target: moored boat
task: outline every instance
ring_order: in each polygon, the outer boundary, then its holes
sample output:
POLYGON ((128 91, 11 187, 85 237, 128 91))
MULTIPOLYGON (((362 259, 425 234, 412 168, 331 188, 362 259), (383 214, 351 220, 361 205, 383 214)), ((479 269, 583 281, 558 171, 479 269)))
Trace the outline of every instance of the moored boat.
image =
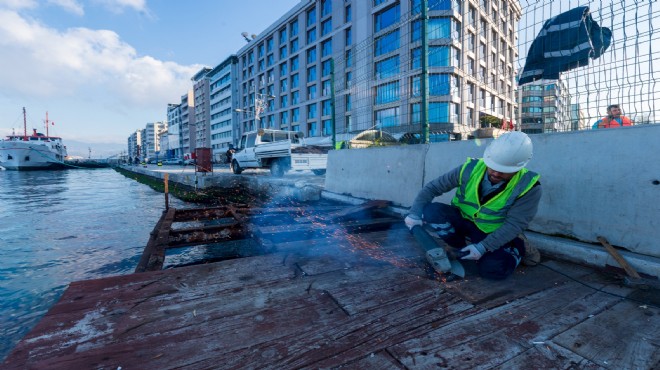
MULTIPOLYGON (((27 135, 25 107, 23 108, 24 122, 24 135, 19 135, 13 134, 0 141, 0 165, 6 169, 11 170, 39 170, 60 169, 66 167, 64 160, 67 155, 67 151, 60 137, 51 136, 40 133, 34 128, 32 135, 27 135)), ((46 126, 48 129, 48 118, 46 118, 46 126)))

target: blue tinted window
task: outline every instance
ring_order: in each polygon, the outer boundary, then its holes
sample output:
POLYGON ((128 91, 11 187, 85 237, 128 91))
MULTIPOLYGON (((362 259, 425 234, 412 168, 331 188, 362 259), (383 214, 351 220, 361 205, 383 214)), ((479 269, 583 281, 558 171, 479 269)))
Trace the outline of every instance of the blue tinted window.
POLYGON ((399 47, 399 30, 395 31, 387 34, 376 39, 375 44, 375 56, 381 55, 397 50, 399 47))
POLYGON ((382 128, 383 127, 390 127, 399 126, 399 110, 398 106, 393 108, 385 109, 384 110, 376 111, 376 127, 382 128))
POLYGON ((399 81, 393 81, 395 82, 388 83, 377 87, 376 96, 376 104, 383 104, 396 101, 399 99, 399 81))
POLYGON ((397 75, 399 72, 399 57, 397 54, 396 56, 377 62, 375 67, 376 73, 376 78, 381 79, 397 75))
POLYGON ((430 74, 428 78, 429 80, 429 95, 433 96, 437 96, 446 95, 450 94, 450 88, 449 75, 445 74, 430 74))
POLYGON ((308 27, 314 25, 316 22, 316 10, 314 7, 307 12, 307 25, 308 27))
POLYGON ((378 13, 375 16, 374 28, 374 32, 378 32, 386 28, 395 24, 399 21, 400 15, 400 7, 398 4, 378 13))

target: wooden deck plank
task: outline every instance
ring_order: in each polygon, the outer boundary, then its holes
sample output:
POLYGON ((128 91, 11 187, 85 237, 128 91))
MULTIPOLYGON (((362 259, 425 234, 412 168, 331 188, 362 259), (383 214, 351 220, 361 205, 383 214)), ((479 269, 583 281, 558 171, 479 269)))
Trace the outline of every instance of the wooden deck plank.
POLYGON ((613 369, 651 369, 660 365, 660 308, 644 305, 629 301, 622 301, 610 309, 592 317, 579 325, 559 335, 554 341, 568 349, 602 366, 613 369))
MULTIPOLYGON (((333 368, 345 363, 359 360, 390 345, 415 337, 434 328, 435 323, 442 321, 450 321, 458 315, 468 315, 472 306, 448 295, 427 289, 414 294, 411 289, 405 299, 383 302, 372 309, 334 322, 326 326, 317 325, 308 327, 288 337, 284 337, 277 341, 271 341, 259 346, 258 352, 287 354, 277 360, 277 368, 333 368)), ((250 352, 256 349, 246 349, 227 354, 227 368, 268 367, 268 363, 255 363, 254 359, 248 360, 250 352)), ((207 362, 197 363, 201 367, 212 366, 214 360, 210 358, 207 362)), ((420 284, 432 284, 429 280, 417 279, 420 284)), ((316 282, 313 287, 319 288, 320 284, 316 282)), ((327 292, 328 296, 332 296, 332 292, 327 292)), ((349 290, 350 283, 346 283, 349 290)))
POLYGON ((605 370, 606 368, 598 365, 566 349, 551 342, 541 344, 537 345, 525 351, 520 355, 513 358, 497 366, 493 367, 493 370, 528 369, 542 369, 546 370, 563 369, 600 370, 605 370))
POLYGON ((354 362, 342 365, 341 368, 344 370, 362 370, 367 369, 390 370, 401 370, 406 369, 386 351, 378 351, 378 352, 370 354, 354 362))
MULTIPOLYGON (((448 285, 447 289, 460 296, 473 304, 482 306, 486 308, 491 308, 554 286, 566 282, 569 278, 542 267, 538 266, 531 267, 521 266, 511 276, 504 280, 492 280, 484 279, 473 273, 467 274, 465 279, 455 281, 448 285)), ((475 262, 468 261, 463 263, 467 270, 471 269, 469 265, 475 262)))
POLYGON ((534 342, 549 340, 567 328, 576 325, 616 302, 618 298, 602 293, 596 293, 591 289, 575 283, 567 283, 497 307, 437 329, 423 337, 419 337, 388 349, 396 357, 406 366, 434 366, 438 364, 445 366, 471 368, 475 363, 465 364, 466 353, 478 349, 480 362, 490 358, 487 362, 490 366, 497 366, 534 346, 534 342), (502 343, 510 347, 506 355, 499 349, 502 343), (482 343, 478 347, 473 344, 482 343), (497 340, 506 338, 503 342, 497 340))

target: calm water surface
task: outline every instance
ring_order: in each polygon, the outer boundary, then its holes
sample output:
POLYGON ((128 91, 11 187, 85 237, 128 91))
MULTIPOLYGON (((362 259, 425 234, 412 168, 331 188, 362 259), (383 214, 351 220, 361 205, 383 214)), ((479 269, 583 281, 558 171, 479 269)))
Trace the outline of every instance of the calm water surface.
MULTIPOLYGON (((19 172, 15 171, 0 171, 0 362, 58 299, 70 282, 132 273, 147 242, 151 231, 164 210, 164 196, 145 185, 125 177, 111 169, 40 171, 19 172)), ((176 207, 186 207, 182 203, 170 197, 171 204, 176 207)))

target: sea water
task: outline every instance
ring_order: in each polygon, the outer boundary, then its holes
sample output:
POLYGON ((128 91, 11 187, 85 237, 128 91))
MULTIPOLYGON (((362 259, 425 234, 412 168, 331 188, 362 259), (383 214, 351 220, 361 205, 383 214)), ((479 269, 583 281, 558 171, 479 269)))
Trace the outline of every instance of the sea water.
MULTIPOLYGON (((77 169, 58 171, 0 171, 0 361, 2 361, 16 344, 40 319, 59 298, 70 282, 133 273, 150 233, 160 217, 165 207, 164 195, 111 169, 77 169)), ((170 196, 171 205, 180 207, 180 202, 170 196)))

